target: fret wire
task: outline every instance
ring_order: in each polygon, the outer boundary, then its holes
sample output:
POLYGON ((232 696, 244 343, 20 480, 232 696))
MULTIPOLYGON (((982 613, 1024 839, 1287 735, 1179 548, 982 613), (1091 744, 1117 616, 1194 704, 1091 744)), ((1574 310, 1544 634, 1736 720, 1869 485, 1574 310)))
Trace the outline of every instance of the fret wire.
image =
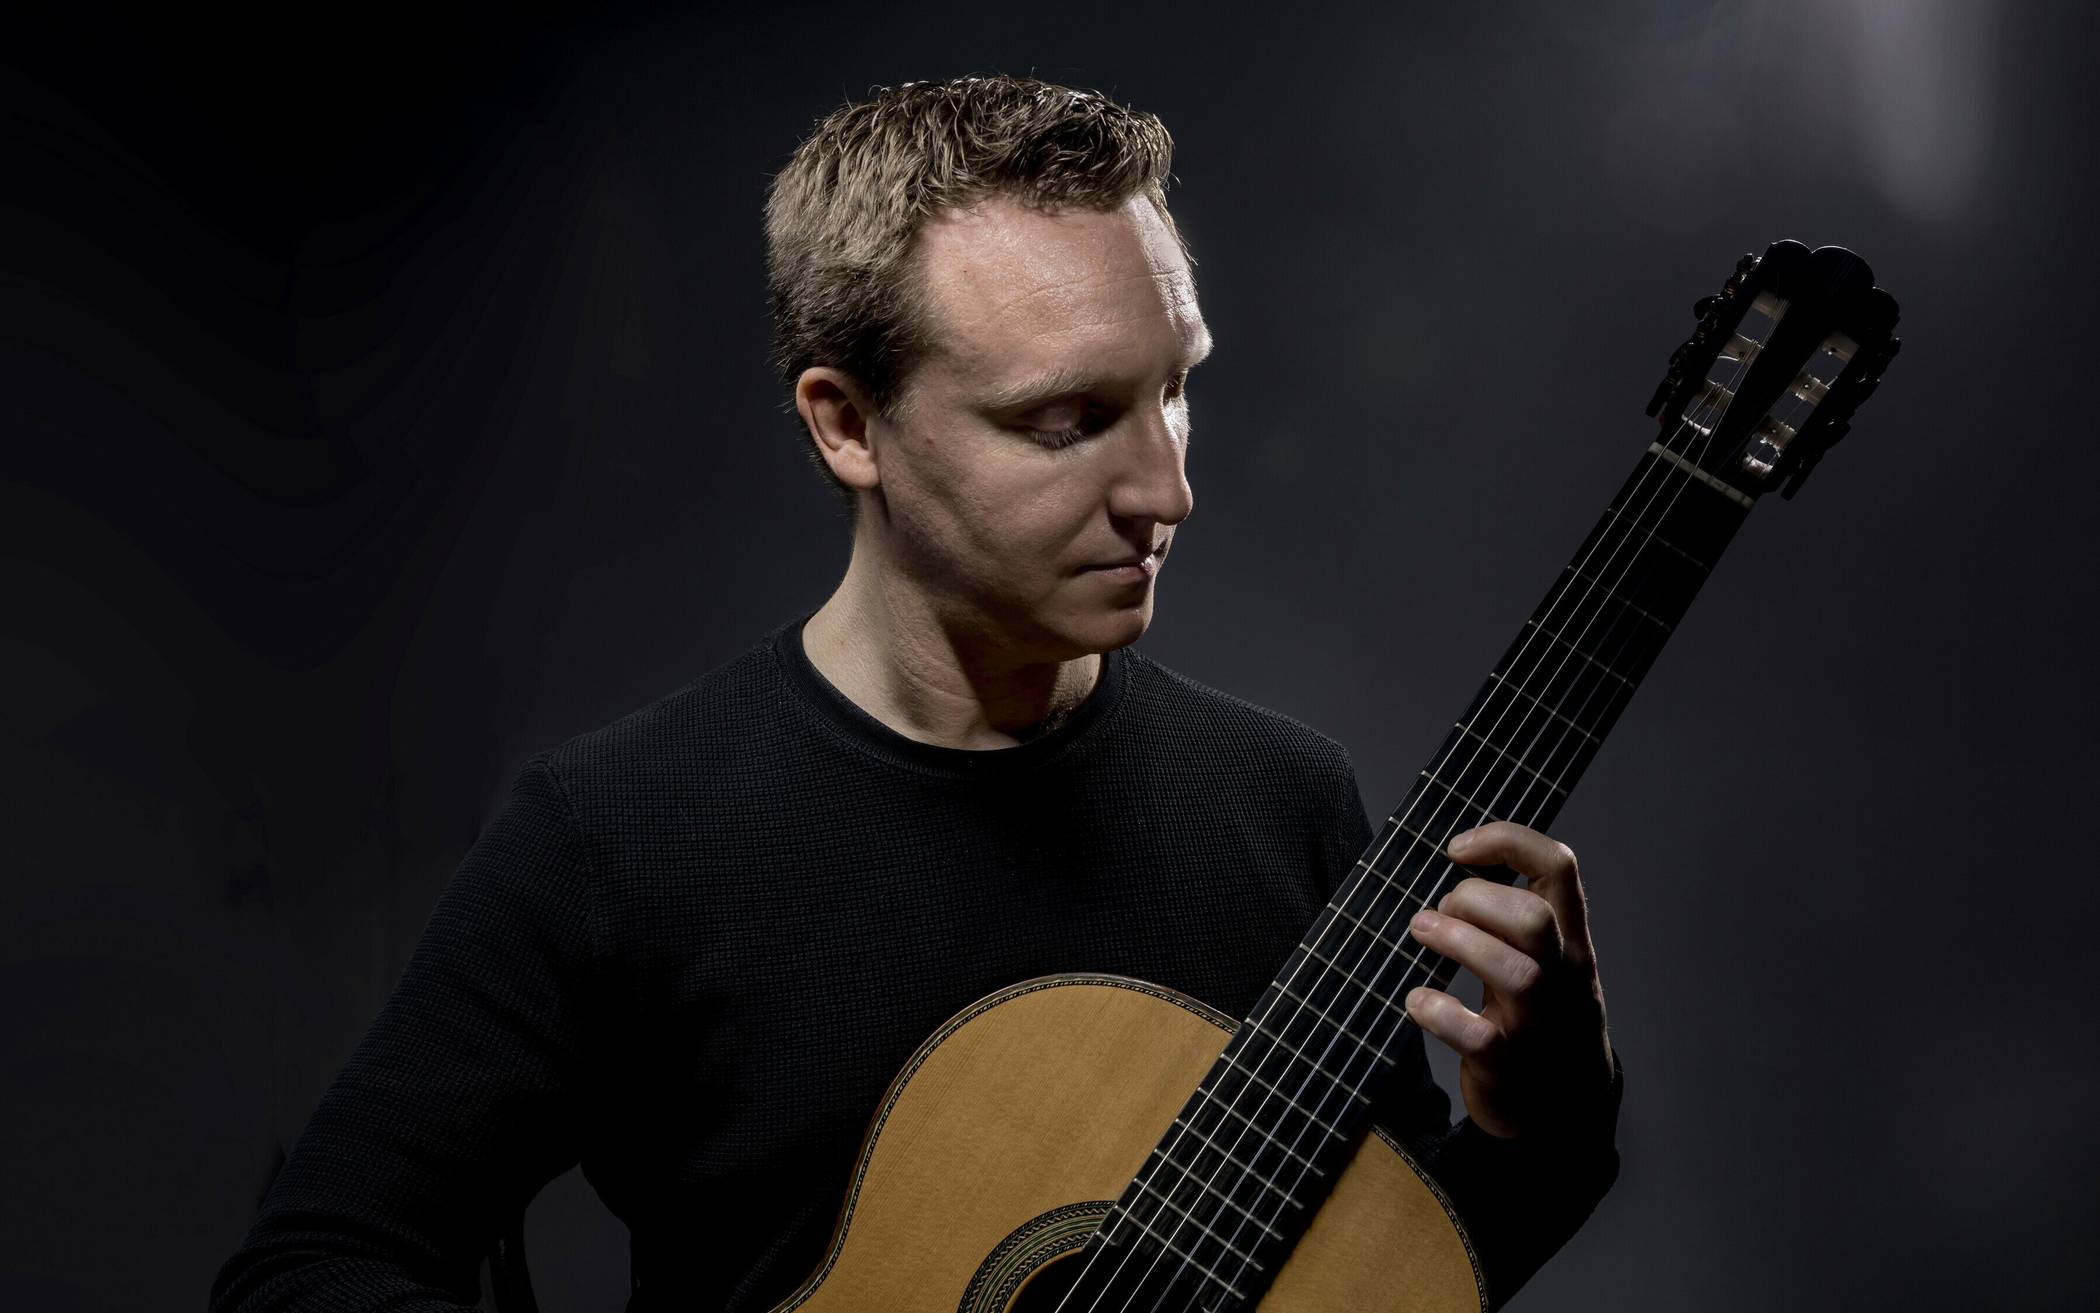
MULTIPOLYGON (((1418 785, 1418 801, 1413 804, 1417 810, 1427 812, 1423 819, 1429 833, 1448 836, 1492 818, 1480 816, 1465 800, 1445 790, 1434 790, 1425 785, 1418 785)), ((1450 858, 1439 849, 1431 849, 1422 855, 1420 867, 1416 869, 1413 878, 1418 881, 1428 874, 1428 868, 1437 861, 1449 862, 1450 858)))
POLYGON ((1624 513, 1615 497, 1607 506, 1577 552, 1578 557, 1596 556, 1599 552, 1615 560, 1620 549, 1637 540, 1641 543, 1622 568, 1628 572, 1640 563, 1639 554, 1650 541, 1658 541, 1705 572, 1706 564, 1695 554, 1671 540, 1660 531, 1670 519, 1669 510, 1653 524, 1639 514, 1624 513), (1622 528, 1624 532, 1615 535, 1615 530, 1622 528))
POLYGON ((1547 705, 1521 688, 1509 683, 1503 675, 1491 671, 1488 678, 1517 695, 1524 698, 1574 729, 1592 743, 1601 746, 1601 740, 1582 726, 1554 708, 1547 705))
POLYGON ((1691 507, 1678 503, 1666 507, 1654 524, 1650 525, 1641 512, 1627 513, 1619 500, 1641 482, 1647 472, 1638 463, 1626 483, 1608 505, 1590 536, 1600 543, 1609 536, 1612 525, 1629 523, 1632 527, 1620 545, 1632 538, 1632 529, 1644 530, 1647 536, 1644 542, 1657 542, 1698 569, 1702 575, 1710 574, 1712 565, 1697 553, 1681 545, 1661 532, 1664 523, 1669 522, 1673 513, 1688 527, 1702 527, 1711 517, 1696 514, 1691 507))
POLYGON ((1493 814, 1490 808, 1425 770, 1417 773, 1424 779, 1436 784, 1450 794, 1461 799, 1482 812, 1483 818, 1480 824, 1492 823, 1504 819, 1493 814))
MULTIPOLYGON (((1252 1166, 1242 1163, 1220 1149, 1202 1133, 1190 1128, 1190 1133, 1196 1135, 1225 1161, 1231 1163, 1243 1172, 1240 1181, 1254 1180, 1298 1210, 1303 1210, 1304 1204, 1288 1191, 1252 1166)), ((1215 1194, 1216 1190, 1195 1176, 1193 1166, 1176 1161, 1162 1147, 1155 1147, 1151 1154, 1165 1165, 1172 1166, 1188 1180, 1196 1182, 1215 1194)))
MULTIPOLYGON (((1441 962, 1449 962, 1449 958, 1445 958, 1430 949, 1426 943, 1404 943, 1392 951, 1392 960, 1399 960, 1404 953, 1407 958, 1407 964, 1401 973, 1401 998, 1407 998, 1407 989, 1414 989, 1409 980, 1409 974, 1421 967, 1424 980, 1433 985, 1443 985, 1443 979, 1439 979, 1434 966, 1423 967, 1432 957, 1441 962)), ((1469 872, 1471 868, 1456 868, 1469 872)), ((1416 901, 1409 896, 1409 903, 1416 901)), ((1385 1042, 1392 1042, 1389 1035, 1385 1042)), ((1457 866, 1454 860, 1451 866, 1457 866)))
POLYGON ((1299 1114, 1337 1140, 1346 1142, 1347 1136, 1327 1121, 1302 1106, 1297 1100, 1264 1077, 1257 1071, 1238 1061, 1229 1047, 1220 1057, 1220 1061, 1271 1091, 1273 1096, 1280 1099, 1299 1114))
MULTIPOLYGON (((1344 917, 1379 944, 1394 952, 1410 951, 1406 946, 1389 939, 1377 930, 1372 928, 1364 919, 1355 915, 1339 904, 1330 901, 1327 907, 1339 916, 1344 917)), ((1413 903, 1418 909, 1424 905, 1410 894, 1396 889, 1395 894, 1404 903, 1413 903)), ((1369 871, 1385 879, 1384 873, 1379 872, 1367 862, 1360 860, 1356 864, 1356 869, 1369 871)))
MULTIPOLYGON (((1405 1015, 1407 1008, 1400 1002, 1396 1002, 1378 989, 1358 979, 1338 962, 1301 942, 1299 946, 1310 957, 1325 963, 1333 972, 1368 996, 1384 1005, 1386 1018, 1395 1015, 1405 1015)), ((1398 1060, 1386 1053, 1386 1046, 1392 1043, 1392 1035, 1380 1040, 1367 1040, 1335 1019, 1323 1008, 1318 1008, 1308 1000, 1300 1000, 1304 1006, 1314 1006, 1317 1017, 1338 1031, 1371 1057, 1373 1064, 1388 1067, 1398 1060)), ((1416 986, 1409 983, 1410 975, 1419 968, 1425 981, 1439 986, 1448 981, 1436 975, 1436 967, 1423 965, 1431 958, 1449 964, 1447 958, 1429 951, 1427 945, 1416 945, 1409 950, 1400 950, 1409 954, 1409 959, 1401 971, 1401 994, 1406 995, 1408 990, 1416 986)), ((1394 958, 1390 958, 1372 975, 1381 975, 1396 958, 1395 953, 1394 958)), ((1285 988, 1285 993, 1294 998, 1301 997, 1285 988)), ((1410 897, 1406 901, 1416 901, 1410 897)), ((1344 1069, 1349 1064, 1344 1061, 1344 1069)))
MULTIPOLYGON (((1705 574, 1710 573, 1711 567, 1690 552, 1672 542, 1658 532, 1651 532, 1648 541, 1659 544, 1705 574)), ((1617 517, 1617 508, 1607 508, 1609 514, 1617 517)))
MULTIPOLYGON (((1508 813, 1519 796, 1529 800, 1544 792, 1564 799, 1567 791, 1560 783, 1510 749, 1479 733, 1469 733, 1454 726, 1432 763, 1431 774, 1459 796, 1483 807, 1494 806, 1508 813)), ((1628 691, 1595 675, 1569 691, 1579 703, 1602 704, 1605 711, 1615 713, 1628 691)), ((1535 720, 1528 728, 1520 724, 1515 737, 1528 749, 1539 742, 1538 737, 1526 737, 1536 726, 1535 720)), ((1474 822, 1477 818, 1435 816, 1437 833, 1445 833, 1444 820, 1474 822)), ((1556 754, 1552 763, 1564 772, 1570 761, 1556 754)), ((1555 735, 1548 724, 1545 737, 1550 741, 1555 735)))
POLYGON ((1622 579, 1641 579, 1664 587, 1672 601, 1682 595, 1686 608, 1711 573, 1711 564, 1705 556, 1680 542, 1676 536, 1681 528, 1718 556, 1741 523, 1743 516, 1731 515, 1710 503, 1691 505, 1675 502, 1651 523, 1643 515, 1625 513, 1619 501, 1641 482, 1639 469, 1609 506, 1583 546, 1591 554, 1604 550, 1613 556, 1634 540, 1636 530, 1642 535, 1622 573, 1622 579), (1669 576, 1684 574, 1678 563, 1690 566, 1695 575, 1676 579, 1669 576), (1650 544, 1661 548, 1661 552, 1648 552, 1650 544), (1613 533, 1618 526, 1625 526, 1622 535, 1613 533))
POLYGON ((1312 957, 1326 964, 1333 971, 1374 999, 1397 1012, 1404 1012, 1404 1007, 1373 986, 1361 980, 1338 962, 1302 943, 1298 946, 1312 957))
POLYGON ((1601 592, 1632 611, 1662 628, 1666 634, 1673 632, 1673 626, 1596 580, 1592 579, 1572 564, 1564 568, 1563 573, 1572 573, 1578 578, 1590 582, 1593 591, 1601 592))
MULTIPOLYGON (((1414 839, 1426 849, 1432 858, 1442 856, 1442 842, 1431 839, 1419 831, 1399 820, 1396 814, 1388 820, 1414 839)), ((1427 905, 1423 901, 1391 884, 1399 875, 1397 868, 1392 872, 1381 872, 1374 866, 1360 860, 1358 866, 1368 870, 1377 875, 1396 891, 1404 901, 1413 903, 1419 908, 1427 905)), ((1409 854, 1402 852, 1403 858, 1409 854)))
MULTIPOLYGON (((1287 1156, 1297 1159, 1309 1169, 1322 1176, 1327 1174, 1309 1157, 1300 1153, 1263 1129, 1244 1113, 1240 1113, 1228 1103, 1213 1098, 1209 1105, 1237 1118, 1256 1133, 1277 1147, 1287 1156)), ((1202 1135, 1178 1115, 1173 1121, 1194 1133, 1202 1135)), ((1236 1161, 1222 1151, 1218 1151, 1229 1161, 1236 1161)), ((1215 1148, 1215 1144, 1204 1137, 1215 1148)))
MULTIPOLYGON (((1330 956, 1304 943, 1298 945, 1305 955, 1326 967, 1309 982, 1316 990, 1323 982, 1336 984, 1336 997, 1324 1001, 1309 994, 1298 994, 1295 989, 1285 989, 1285 994, 1304 1008, 1310 1008, 1312 1017, 1317 1017, 1365 1053, 1379 1056, 1389 1066, 1392 1060, 1381 1053, 1391 1041, 1389 1036, 1381 1039, 1361 1035, 1337 1019, 1326 1009, 1347 999, 1349 986, 1381 1003, 1389 1013, 1406 1013, 1404 1008, 1373 982, 1404 954, 1409 959, 1403 968, 1399 990, 1403 995, 1411 986, 1409 972, 1421 965, 1424 959, 1435 954, 1419 943, 1400 943, 1396 945, 1381 936, 1377 940, 1390 948, 1390 953, 1371 974, 1373 981, 1367 981, 1343 966, 1336 956, 1330 956)), ((1392 881, 1380 876, 1382 883, 1375 891, 1356 890, 1351 893, 1367 893, 1373 909, 1387 892, 1395 896, 1404 907, 1422 908, 1422 902, 1398 887, 1392 881)), ((1337 903, 1329 903, 1329 908, 1335 908, 1358 926, 1362 926, 1368 936, 1371 932, 1361 917, 1344 911, 1337 903)), ((1425 976, 1434 981, 1434 971, 1428 971, 1425 976)), ((1348 1065, 1348 1059, 1344 1059, 1344 1070, 1348 1065)), ((1373 1013, 1373 1021, 1379 1017, 1373 1013)))
POLYGON ((1634 681, 1582 649, 1559 633, 1533 619, 1526 619, 1525 624, 1537 629, 1607 675, 1630 688, 1634 687, 1634 681))
MULTIPOLYGON (((1576 663, 1545 649, 1527 655, 1520 647, 1503 658, 1509 668, 1492 672, 1499 684, 1582 729, 1586 737, 1576 744, 1536 723, 1528 712, 1517 715, 1510 739, 1522 745, 1517 759, 1554 785, 1564 797, 1594 747, 1637 691, 1638 681, 1662 647, 1662 640, 1647 641, 1653 630, 1636 619, 1590 616, 1580 640, 1590 640, 1593 631, 1598 650, 1594 652, 1572 635, 1529 619, 1526 626, 1553 637, 1554 647, 1584 658, 1576 663), (1523 761, 1534 745, 1544 745, 1544 762, 1523 761)), ((1512 708, 1496 713, 1493 698, 1470 709, 1464 724, 1471 730, 1493 714, 1499 727, 1512 708)))
MULTIPOLYGON (((1524 686, 1543 704, 1564 708, 1596 735, 1608 729, 1635 689, 1632 681, 1593 668, 1588 662, 1577 662, 1558 655, 1543 643, 1532 652, 1512 651, 1503 659, 1510 668, 1496 670, 1504 679, 1524 686)), ((1496 725, 1497 732, 1508 727, 1519 744, 1540 742, 1535 716, 1509 717, 1506 713, 1496 725)), ((1478 725, 1485 719, 1481 713, 1467 717, 1468 725, 1478 725)), ((1477 757, 1468 763, 1469 771, 1487 764, 1477 757)), ((1557 736, 1548 734, 1544 740, 1551 743, 1557 736)), ((1477 774, 1468 774, 1478 783, 1477 774)))
MULTIPOLYGON (((1441 987, 1449 984, 1450 976, 1442 972, 1456 964, 1420 944, 1396 944, 1371 928, 1364 918, 1339 903, 1330 902, 1330 907, 1393 951, 1408 953, 1416 959, 1411 969, 1433 962, 1423 973, 1427 982, 1441 987)), ((1426 904, 1396 883, 1398 872, 1386 873, 1360 860, 1356 868, 1378 876, 1381 891, 1370 895, 1370 905, 1375 907, 1383 893, 1390 893, 1403 907, 1426 908, 1426 904)), ((1444 860, 1457 870, 1476 875, 1485 873, 1442 856, 1438 846, 1410 827, 1396 821, 1400 829, 1415 837, 1430 853, 1427 861, 1444 860)), ((1359 880, 1353 889, 1344 891, 1350 893, 1361 891, 1363 884, 1359 880)), ((1418 881, 1421 872, 1410 878, 1418 881)))
MULTIPOLYGON (((1189 1211, 1139 1177, 1132 1183, 1161 1201, 1163 1207, 1170 1208, 1188 1223, 1194 1225, 1227 1250, 1242 1258, 1257 1270, 1262 1270, 1262 1266, 1253 1255, 1233 1244, 1189 1211)), ((1154 1217, 1158 1217, 1158 1210, 1154 1210, 1154 1217)))
MULTIPOLYGON (((1565 696, 1557 703, 1548 702, 1541 691, 1535 692, 1521 685, 1526 684, 1544 668, 1544 660, 1534 656, 1530 668, 1523 672, 1522 684, 1512 681, 1511 676, 1519 673, 1513 668, 1525 654, 1524 644, 1516 644, 1510 656, 1512 670, 1490 672, 1490 678, 1502 687, 1582 734, 1586 742, 1596 745, 1602 742, 1589 726, 1580 724, 1561 709, 1566 705, 1565 696)), ((1585 580, 1627 610, 1657 626, 1667 634, 1670 629, 1669 623, 1610 588, 1602 586, 1571 564, 1562 574, 1572 573, 1585 580)), ((1635 687, 1634 681, 1581 648, 1563 633, 1550 628, 1535 617, 1527 622, 1584 657, 1586 662, 1626 684, 1629 690, 1635 687)), ((1564 587, 1550 594, 1546 602, 1541 605, 1540 613, 1551 614, 1561 602, 1573 597, 1572 587, 1564 587)), ((1477 712, 1465 722, 1466 730, 1488 742, 1487 738, 1472 727, 1481 719, 1477 712)), ((1585 629, 1606 613, 1599 609, 1592 612, 1584 623, 1585 629)), ((1588 596, 1574 601, 1575 613, 1579 617, 1588 596)), ((1529 719, 1528 715, 1519 718, 1519 732, 1529 719)), ((1557 669, 1549 678, 1549 684, 1561 675, 1557 669)), ((1556 788, 1566 795, 1566 790, 1555 784, 1556 788)), ((1585 706, 1591 700, 1584 698, 1585 706)), ((1623 541, 1616 546, 1625 546, 1623 541)))
POLYGON ((1480 741, 1501 756, 1563 796, 1567 796, 1567 791, 1548 778, 1541 772, 1484 736, 1474 731, 1464 722, 1456 722, 1455 726, 1458 730, 1480 741))
POLYGON ((1245 1295, 1227 1279, 1192 1254, 1184 1251, 1126 1211, 1120 1219, 1159 1241, 1164 1249, 1176 1255, 1195 1267, 1201 1274, 1230 1293, 1236 1298, 1244 1299, 1245 1295))
MULTIPOLYGON (((1159 1156, 1163 1162, 1174 1167, 1180 1174, 1182 1183, 1192 1184, 1264 1229, 1275 1239, 1284 1240, 1285 1234, 1261 1220, 1259 1216, 1198 1176, 1187 1167, 1174 1161, 1155 1147, 1153 1154, 1159 1156)), ((1147 1177, 1156 1174, 1156 1166, 1149 1166, 1131 1182, 1155 1194, 1161 1193, 1157 1187, 1150 1185, 1147 1177)), ((1291 1203, 1302 1208, 1294 1198, 1291 1203)), ((1178 1190, 1181 1184, 1176 1184, 1173 1189, 1178 1190)))
POLYGON ((1329 1072, 1316 1060, 1295 1045, 1282 1038, 1281 1034, 1250 1017, 1242 1023, 1241 1031, 1261 1035, 1271 1044, 1282 1048, 1296 1056, 1318 1073, 1337 1085, 1350 1090, 1351 1094, 1367 1107, 1371 1101, 1341 1075, 1329 1072))
POLYGON ((1321 1007, 1308 998, 1298 994, 1279 980, 1273 984, 1284 996, 1292 998, 1334 1027, 1336 1031, 1356 1042, 1360 1048, 1374 1053, 1382 1050, 1382 1045, 1375 1044, 1350 1030, 1343 1024, 1335 1020, 1321 1007))
MULTIPOLYGON (((1567 707, 1589 727, 1589 739, 1573 742, 1563 733, 1556 733, 1550 723, 1534 723, 1530 717, 1519 717, 1512 738, 1522 740, 1510 756, 1514 764, 1546 786, 1549 795, 1537 802, 1544 812, 1556 811, 1591 760, 1601 734, 1608 732, 1638 690, 1638 676, 1629 677, 1596 660, 1595 673, 1587 677, 1561 670, 1547 681, 1557 704, 1567 707), (1537 762, 1525 760, 1536 752, 1543 759, 1537 762)), ((1606 636, 1620 639, 1614 655, 1624 653, 1639 644, 1639 636, 1650 631, 1639 625, 1633 631, 1606 636)), ((1459 782, 1476 792, 1482 781, 1467 775, 1459 782)), ((1521 818, 1527 824, 1537 826, 1537 818, 1521 818)), ((1533 790, 1526 788, 1524 796, 1528 803, 1533 790)), ((1635 666, 1645 672, 1645 660, 1635 666)), ((1499 789, 1491 796, 1503 796, 1499 789)))
MULTIPOLYGON (((1390 927, 1395 921, 1404 926, 1429 905, 1413 894, 1413 889, 1428 872, 1429 861, 1450 860, 1431 850, 1421 869, 1406 875, 1397 870, 1389 874, 1359 861, 1356 866, 1379 877, 1375 884, 1361 879, 1346 886, 1348 909, 1342 905, 1342 891, 1336 891, 1336 901, 1327 904, 1363 927, 1364 935, 1375 935, 1367 923, 1389 896, 1395 907, 1380 918, 1380 923, 1390 927)), ((1423 946, 1407 939, 1407 931, 1401 928, 1399 942, 1380 936, 1380 940, 1393 954, 1420 954, 1423 946)), ((1412 857, 1410 851, 1402 857, 1412 857)))
MULTIPOLYGON (((1557 694, 1553 703, 1511 682, 1508 672, 1498 672, 1494 677, 1499 686, 1509 689, 1579 731, 1593 747, 1601 742, 1594 730, 1609 727, 1638 687, 1638 676, 1659 651, 1663 639, 1658 639, 1633 666, 1636 674, 1630 675, 1582 647, 1580 643, 1534 619, 1526 623, 1550 636, 1622 688, 1618 693, 1606 693, 1603 685, 1594 686, 1582 693, 1580 681, 1570 682, 1557 694), (1593 711, 1602 710, 1594 727, 1578 724, 1558 709, 1569 706, 1569 698, 1577 698, 1580 704, 1573 709, 1588 721, 1593 711)), ((1569 796, 1570 785, 1587 763, 1582 748, 1578 745, 1553 778, 1520 756, 1512 757, 1514 762, 1548 785, 1560 800, 1569 796)), ((1607 613, 1598 610, 1583 620, 1584 634, 1601 619, 1606 620, 1601 636, 1607 645, 1615 634, 1619 641, 1613 652, 1618 655, 1645 649, 1640 635, 1650 632, 1635 622, 1631 630, 1607 618, 1607 613)), ((1526 714, 1518 718, 1517 735, 1529 734, 1527 745, 1549 740, 1544 726, 1529 726, 1530 716, 1526 714)), ((1645 609, 1613 593, 1625 610, 1663 629, 1666 638, 1669 625, 1645 609)), ((1491 746, 1500 747, 1471 729, 1486 711, 1484 706, 1466 722, 1464 732, 1472 732, 1491 746)), ((1544 659, 1539 659, 1523 673, 1526 684, 1544 668, 1544 659)), ((1548 757, 1556 755, 1568 743, 1564 735, 1551 741, 1548 757)), ((1549 689, 1564 677, 1565 670, 1558 668, 1548 678, 1549 689)), ((1549 813, 1557 809, 1558 802, 1549 798, 1541 811, 1549 813)), ((1695 581, 1686 592, 1686 605, 1698 586, 1695 581)), ((1526 823, 1538 824, 1537 817, 1526 823)))

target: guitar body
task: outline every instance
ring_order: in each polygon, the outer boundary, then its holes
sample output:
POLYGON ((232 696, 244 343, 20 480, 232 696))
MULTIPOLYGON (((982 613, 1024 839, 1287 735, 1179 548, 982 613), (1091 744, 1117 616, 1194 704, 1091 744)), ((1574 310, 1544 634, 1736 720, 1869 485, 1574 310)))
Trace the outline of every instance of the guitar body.
MULTIPOLYGON (((1073 973, 1024 981, 978 1001, 929 1036, 893 1081, 867 1132, 830 1248, 818 1271, 774 1313, 1050 1313, 1085 1259, 1078 1252, 1149 1157, 1235 1030, 1230 1018, 1173 990, 1125 977, 1073 973)), ((1373 1126, 1258 1305, 1264 1313, 1476 1313, 1485 1308, 1485 1289, 1470 1245, 1442 1193, 1383 1128, 1373 1126)))

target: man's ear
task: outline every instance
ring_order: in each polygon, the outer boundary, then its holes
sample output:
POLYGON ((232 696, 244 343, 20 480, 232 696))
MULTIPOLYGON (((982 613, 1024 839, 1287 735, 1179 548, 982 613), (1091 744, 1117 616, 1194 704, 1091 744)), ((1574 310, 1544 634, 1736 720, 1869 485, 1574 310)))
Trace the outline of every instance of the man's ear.
POLYGON ((849 488, 861 490, 874 489, 880 482, 876 453, 869 433, 868 418, 872 409, 860 384, 850 375, 833 367, 815 366, 802 371, 795 388, 795 405, 820 455, 837 478, 849 488))

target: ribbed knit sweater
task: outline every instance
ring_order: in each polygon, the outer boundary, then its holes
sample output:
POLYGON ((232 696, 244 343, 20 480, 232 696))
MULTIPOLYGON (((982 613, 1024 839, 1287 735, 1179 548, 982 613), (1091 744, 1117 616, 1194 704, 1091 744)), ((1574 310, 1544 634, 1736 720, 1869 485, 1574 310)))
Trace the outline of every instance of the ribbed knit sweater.
MULTIPOLYGON (((1107 653, 1092 693, 1055 728, 1006 749, 964 750, 923 743, 895 732, 837 691, 805 657, 798 617, 677 693, 532 758, 449 882, 394 993, 321 1102, 212 1292, 213 1310, 437 1310, 474 1306, 480 1258, 547 1181, 576 1163, 632 1235, 632 1310, 769 1311, 814 1271, 827 1248, 869 1118, 909 1054, 946 1019, 988 993, 1036 975, 1096 971, 1142 978, 1244 1017, 1372 836, 1344 746, 1291 718, 1197 683, 1129 647, 1107 653)), ((1613 1135, 1551 1148, 1493 1137, 1460 1118, 1432 1077, 1413 1026, 1375 1118, 1404 1139, 1464 1220, 1498 1305, 1575 1231, 1617 1175, 1613 1135)))

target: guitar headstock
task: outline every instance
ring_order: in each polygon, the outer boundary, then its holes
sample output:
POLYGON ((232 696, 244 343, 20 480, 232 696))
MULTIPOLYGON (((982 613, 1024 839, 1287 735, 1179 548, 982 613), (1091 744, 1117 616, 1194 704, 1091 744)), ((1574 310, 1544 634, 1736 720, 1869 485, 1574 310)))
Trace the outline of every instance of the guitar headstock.
POLYGON ((1843 436, 1857 407, 1872 393, 1901 343, 1891 335, 1898 316, 1897 302, 1875 284, 1871 268, 1849 250, 1832 245, 1814 249, 1783 239, 1760 256, 1745 254, 1719 294, 1702 298, 1694 307, 1700 326, 1676 352, 1645 413, 1660 418, 1663 446, 1751 498, 1783 482, 1782 498, 1791 499, 1824 453, 1843 436))

